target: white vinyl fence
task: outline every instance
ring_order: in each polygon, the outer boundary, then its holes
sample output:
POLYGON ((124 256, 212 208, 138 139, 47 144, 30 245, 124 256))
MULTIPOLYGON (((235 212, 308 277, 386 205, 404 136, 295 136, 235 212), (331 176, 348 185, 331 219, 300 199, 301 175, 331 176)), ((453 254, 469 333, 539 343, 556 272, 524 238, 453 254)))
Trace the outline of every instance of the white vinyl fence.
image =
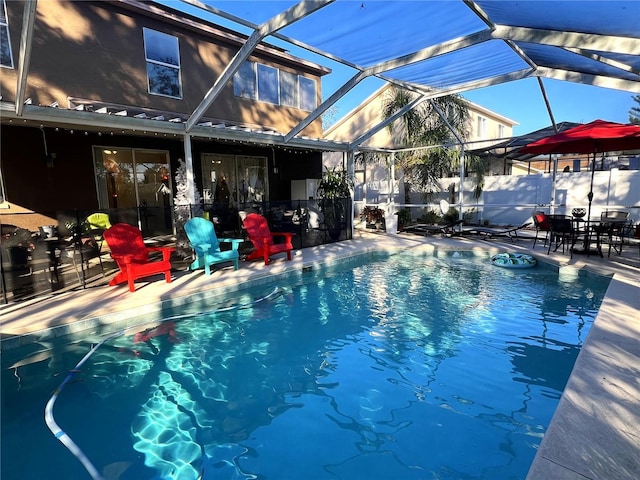
MULTIPOLYGON (((573 208, 588 208, 588 194, 590 190, 591 172, 557 172, 554 196, 553 179, 552 174, 544 174, 520 176, 485 176, 483 191, 478 200, 473 197, 474 180, 465 178, 462 211, 475 223, 487 223, 495 225, 518 225, 530 219, 532 212, 538 210, 550 213, 570 215, 573 208)), ((593 197, 591 208, 591 217, 599 217, 603 211, 629 211, 631 220, 635 223, 640 222, 640 171, 613 169, 609 171, 598 171, 594 172, 593 197)), ((460 208, 458 194, 460 187, 460 178, 453 177, 441 179, 442 192, 435 194, 431 204, 424 204, 418 192, 412 192, 410 201, 405 203, 402 182, 395 182, 393 196, 393 204, 389 205, 390 196, 387 182, 382 179, 379 183, 380 188, 368 188, 367 184, 356 186, 356 213, 366 204, 378 204, 384 208, 396 210, 409 205, 414 220, 418 218, 425 208, 441 213, 438 204, 441 199, 449 200, 452 207, 460 208), (455 189, 453 195, 448 188, 455 189)))

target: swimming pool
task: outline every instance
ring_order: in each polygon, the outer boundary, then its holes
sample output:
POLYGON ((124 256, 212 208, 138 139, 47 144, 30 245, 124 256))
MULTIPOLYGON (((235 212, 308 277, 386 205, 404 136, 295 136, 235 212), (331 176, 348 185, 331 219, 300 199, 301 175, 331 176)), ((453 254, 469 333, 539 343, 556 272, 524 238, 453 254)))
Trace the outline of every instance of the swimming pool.
MULTIPOLYGON (((159 329, 117 337, 101 346, 60 394, 54 412, 56 420, 106 478, 137 479, 174 478, 348 479, 479 478, 524 479, 610 279, 593 275, 565 276, 543 266, 529 270, 506 270, 488 266, 488 257, 445 254, 421 257, 401 255, 342 268, 317 276, 310 272, 302 281, 257 287, 234 296, 233 304, 211 305, 211 312, 182 318, 183 312, 166 312, 176 316, 159 329)), ((31 362, 2 372, 2 479, 64 479, 89 478, 81 464, 49 431, 43 421, 44 406, 65 375, 90 350, 95 338, 56 346, 53 354, 32 349, 31 362)))

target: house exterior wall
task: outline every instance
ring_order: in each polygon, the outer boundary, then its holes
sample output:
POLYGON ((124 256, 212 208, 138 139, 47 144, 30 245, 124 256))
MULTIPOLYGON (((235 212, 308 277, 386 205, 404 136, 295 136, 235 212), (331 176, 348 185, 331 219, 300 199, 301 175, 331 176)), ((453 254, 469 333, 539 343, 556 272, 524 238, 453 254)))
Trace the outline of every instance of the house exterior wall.
MULTIPOLYGON (((350 112, 342 119, 326 130, 324 135, 326 139, 341 141, 349 141, 366 133, 373 127, 384 121, 383 113, 385 104, 393 86, 387 85, 374 93, 360 105, 350 112)), ((481 140, 492 140, 512 136, 514 126, 518 123, 476 104, 465 100, 470 116, 467 126, 467 138, 469 142, 473 142, 474 149, 482 145, 481 140), (478 130, 478 118, 485 119, 484 134, 478 130)), ((401 148, 405 146, 400 140, 400 135, 391 133, 387 127, 379 131, 362 145, 371 148, 401 148)))
MULTIPOLYGON (((163 12, 153 5, 136 2, 108 2, 49 0, 38 2, 33 35, 33 44, 25 98, 31 98, 33 104, 50 105, 56 102, 63 108, 69 108, 69 96, 127 106, 135 106, 187 115, 192 113, 246 39, 226 29, 203 23, 194 17, 185 16, 186 20, 179 22, 174 18, 178 11, 163 12), (182 99, 177 99, 148 93, 143 27, 178 37, 182 99)), ((233 86, 230 82, 204 115, 225 122, 267 126, 281 132, 287 132, 308 115, 307 111, 234 96, 233 86)), ((312 79, 316 85, 317 103, 321 101, 321 76, 329 71, 317 65, 298 59, 275 47, 260 46, 249 59, 312 79)), ((6 1, 14 63, 17 67, 23 17, 24 1, 6 1)), ((18 69, 3 68, 0 79, 3 101, 15 102, 18 69)), ((319 137, 322 131, 321 119, 317 119, 305 130, 304 135, 319 137)))
MULTIPOLYGON (((383 113, 385 104, 393 86, 387 86, 380 89, 325 132, 325 138, 340 141, 347 141, 365 134, 373 127, 384 121, 383 113)), ((493 143, 501 136, 511 136, 516 122, 469 101, 465 101, 470 115, 467 125, 467 139, 470 143, 466 150, 483 146, 482 140, 487 140, 487 144, 493 143), (479 119, 484 119, 482 132, 478 127, 479 119)), ((355 206, 356 214, 360 211, 364 204, 388 201, 390 189, 389 182, 391 154, 379 154, 387 157, 388 162, 379 162, 375 164, 356 165, 355 206)), ((403 147, 398 132, 393 134, 385 127, 361 145, 368 148, 391 149, 403 147)), ((405 192, 402 169, 395 168, 393 201, 397 203, 421 203, 421 193, 412 191, 410 199, 405 199, 405 192)), ((338 152, 326 152, 323 156, 324 165, 331 168, 344 163, 343 155, 338 152)), ((490 176, 503 174, 502 165, 487 165, 490 176)))
MULTIPOLYGON (((37 6, 25 96, 33 104, 47 107, 57 102, 60 110, 71 107, 69 97, 135 109, 140 108, 189 116, 200 102, 246 39, 236 33, 169 8, 160 8, 151 3, 128 0, 104 2, 48 0, 38 2, 37 6), (178 37, 180 52, 182 99, 177 99, 148 93, 143 27, 178 37)), ((168 153, 172 177, 180 159, 186 157, 183 136, 157 134, 109 128, 85 128, 81 119, 77 124, 58 124, 54 115, 48 120, 28 120, 9 114, 1 117, 1 177, 4 197, 0 199, 0 223, 20 223, 14 216, 38 213, 51 217, 56 210, 94 209, 98 206, 93 151, 95 146, 154 150, 168 153), (55 154, 52 166, 46 166, 45 154, 55 154)), ((316 152, 274 148, 240 142, 203 140, 193 136, 190 141, 197 189, 202 193, 201 154, 213 154, 254 156, 268 159, 269 200, 288 200, 291 179, 321 176, 321 154, 316 152)), ((310 113, 301 109, 281 106, 235 96, 230 81, 205 115, 228 123, 267 126, 277 131, 287 132, 310 113)), ((325 67, 292 56, 279 48, 260 44, 248 59, 311 79, 316 83, 317 102, 321 97, 321 76, 329 72, 325 67)), ((0 86, 2 104, 15 102, 18 77, 18 61, 25 1, 6 1, 14 68, 0 69, 0 86)), ((320 118, 304 130, 305 135, 321 136, 321 122, 320 118)))

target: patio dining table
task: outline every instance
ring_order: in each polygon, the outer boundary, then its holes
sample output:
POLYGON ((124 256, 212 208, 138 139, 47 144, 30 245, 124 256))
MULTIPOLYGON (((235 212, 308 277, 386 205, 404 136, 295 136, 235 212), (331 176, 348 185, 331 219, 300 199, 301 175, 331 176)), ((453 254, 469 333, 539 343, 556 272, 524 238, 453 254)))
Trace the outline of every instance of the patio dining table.
POLYGON ((581 239, 582 248, 573 248, 573 253, 589 255, 596 254, 603 258, 602 247, 602 240, 606 237, 609 244, 609 255, 615 233, 624 226, 627 220, 617 220, 597 218, 593 218, 587 219, 574 217, 573 220, 575 236, 574 244, 581 239))

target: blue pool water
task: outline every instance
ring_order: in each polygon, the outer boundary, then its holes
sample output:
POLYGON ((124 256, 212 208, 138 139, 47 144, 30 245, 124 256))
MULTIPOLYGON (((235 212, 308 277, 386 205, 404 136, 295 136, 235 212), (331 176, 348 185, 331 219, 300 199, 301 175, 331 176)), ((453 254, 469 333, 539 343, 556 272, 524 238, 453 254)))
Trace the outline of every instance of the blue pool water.
MULTIPOLYGON (((178 312, 158 330, 119 336, 100 346, 59 394, 54 410, 55 420, 106 479, 145 479, 524 479, 607 287, 609 279, 592 275, 565 278, 543 265, 530 270, 508 270, 488 265, 488 259, 448 253, 440 257, 397 256, 342 268, 321 276, 310 273, 300 280, 243 291, 227 303, 212 304, 207 313, 191 316, 178 312)), ((96 337, 63 344, 40 344, 21 351, 3 352, 2 389, 2 480, 90 478, 83 466, 49 431, 43 419, 45 405, 66 374, 95 345, 96 337)))

